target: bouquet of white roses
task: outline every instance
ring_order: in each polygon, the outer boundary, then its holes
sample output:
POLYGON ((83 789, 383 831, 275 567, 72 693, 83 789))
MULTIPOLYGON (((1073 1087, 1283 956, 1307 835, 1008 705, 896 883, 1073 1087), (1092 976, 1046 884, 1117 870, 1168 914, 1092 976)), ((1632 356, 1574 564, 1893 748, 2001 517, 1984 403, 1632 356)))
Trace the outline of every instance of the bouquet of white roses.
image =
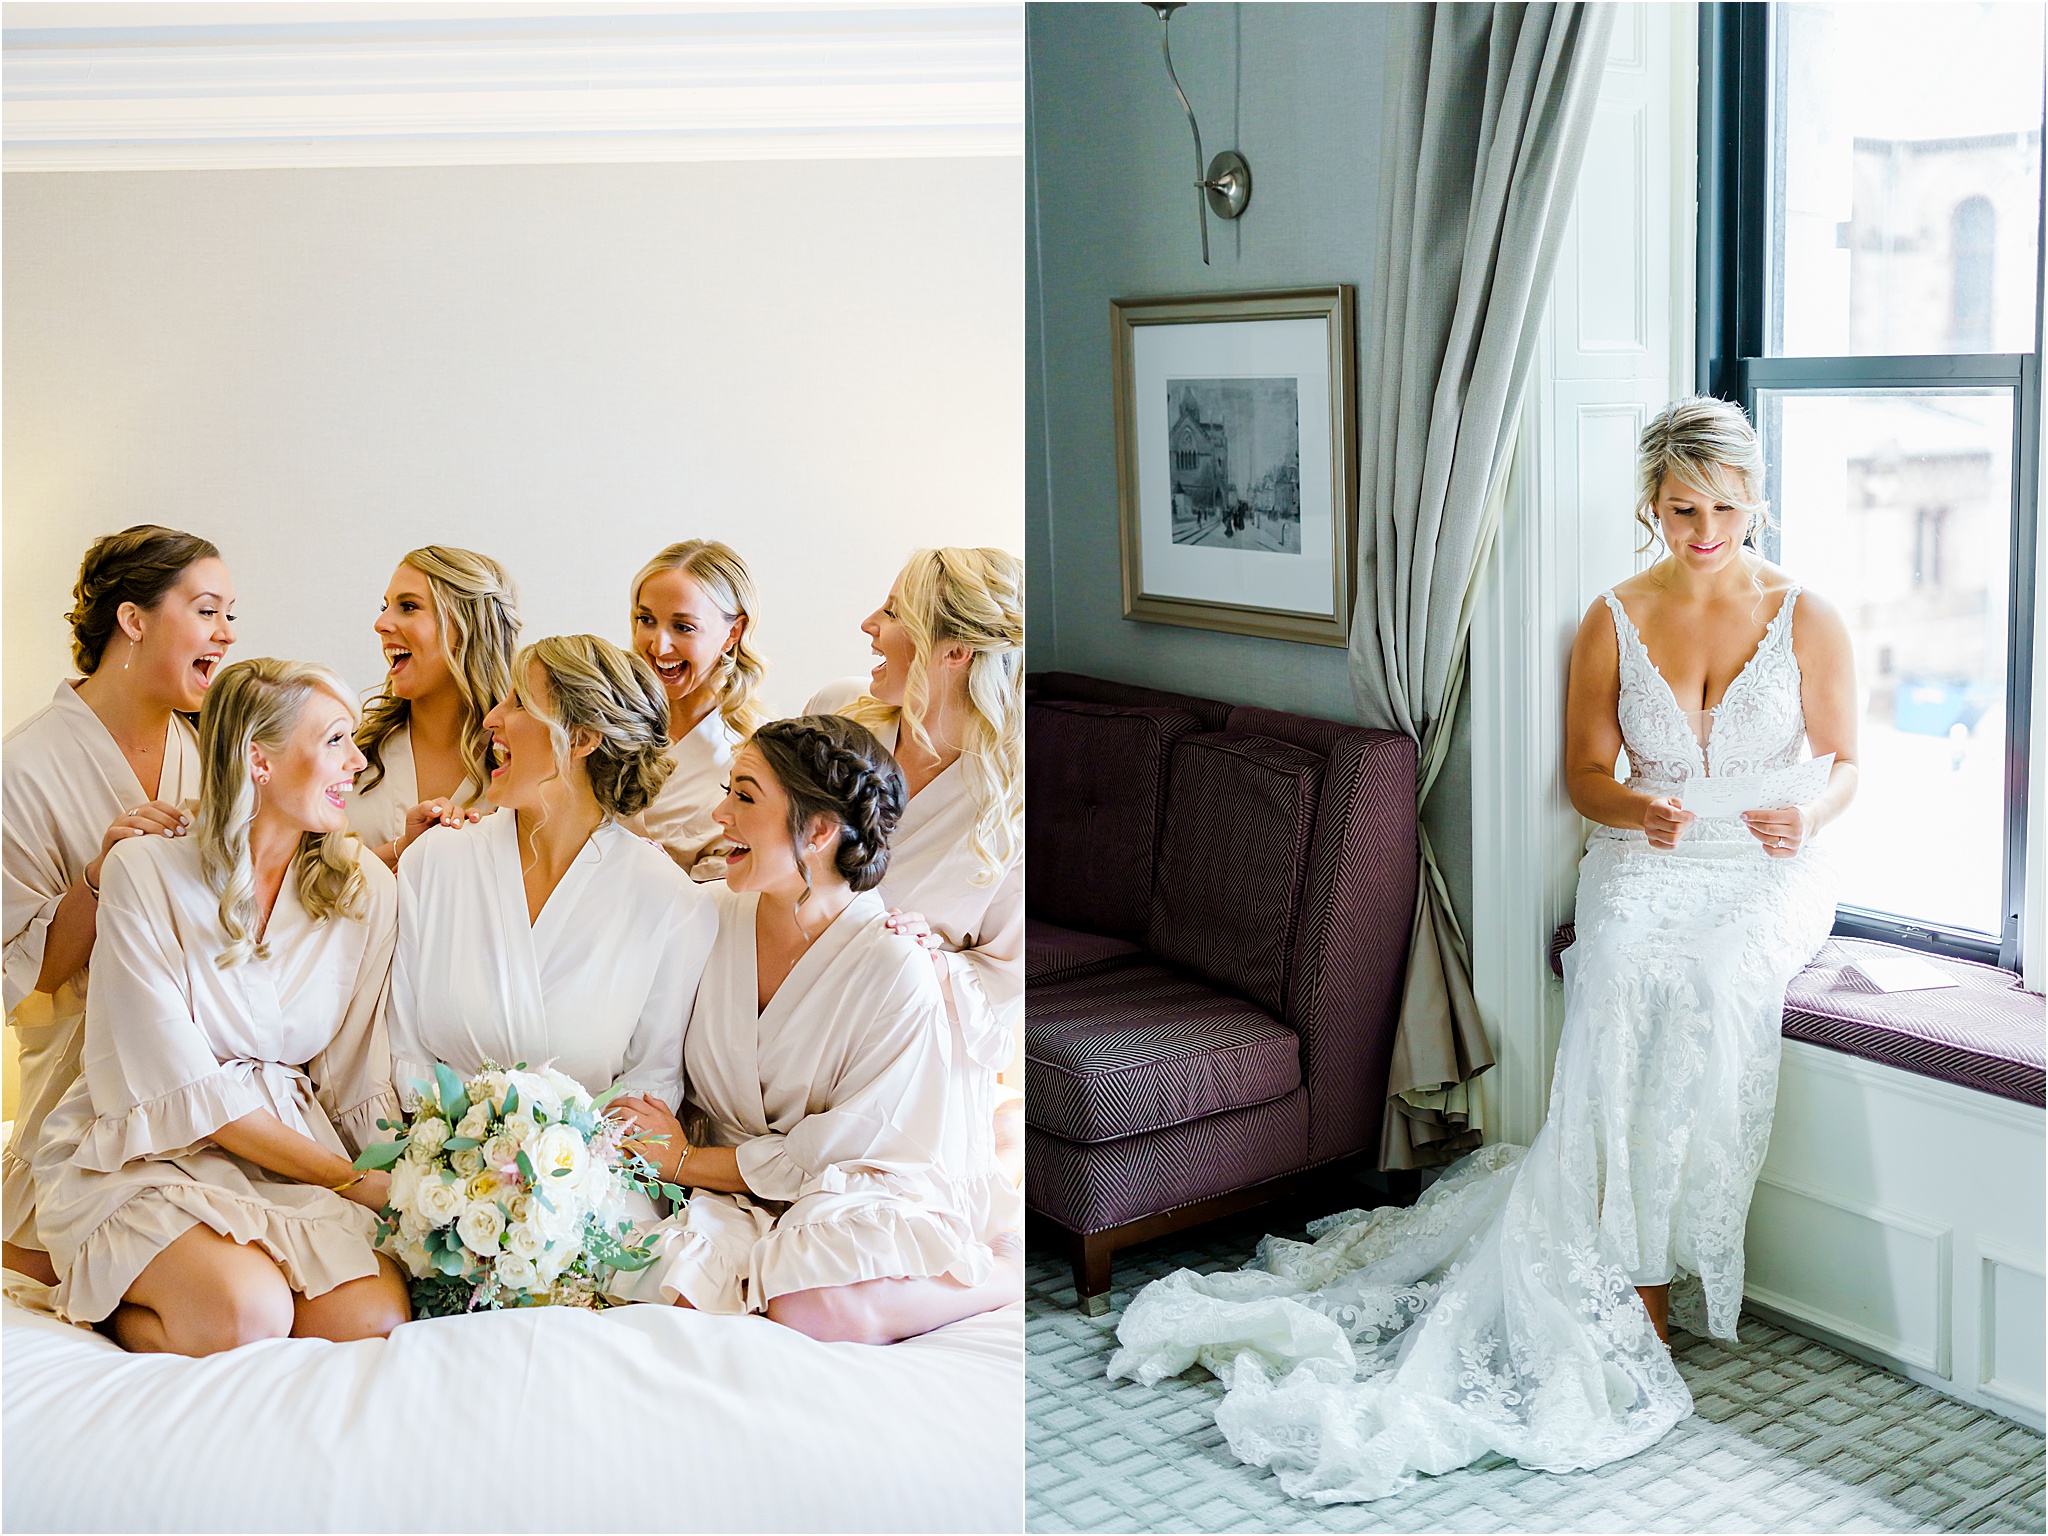
POLYGON ((415 1316, 443 1315, 475 1308, 548 1304, 601 1306, 609 1272, 639 1270, 652 1261, 652 1249, 635 1239, 622 1197, 629 1188, 681 1202, 684 1190, 661 1181, 647 1160, 621 1146, 622 1128, 601 1113, 617 1089, 595 1100, 573 1079, 553 1068, 500 1070, 489 1063, 466 1083, 445 1065, 436 1065, 434 1084, 412 1080, 420 1100, 404 1127, 380 1120, 379 1127, 402 1132, 395 1140, 371 1144, 355 1161, 360 1169, 390 1169, 392 1184, 376 1240, 411 1272, 415 1316))

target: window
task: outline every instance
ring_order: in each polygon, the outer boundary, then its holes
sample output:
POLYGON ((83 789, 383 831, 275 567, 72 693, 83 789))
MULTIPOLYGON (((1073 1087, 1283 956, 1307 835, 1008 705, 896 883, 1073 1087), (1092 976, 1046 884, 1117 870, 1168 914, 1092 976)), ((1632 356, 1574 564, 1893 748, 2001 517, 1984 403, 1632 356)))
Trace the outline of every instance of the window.
POLYGON ((1699 387, 1749 407, 1763 437, 1775 524, 1762 549, 1829 597, 1845 615, 1857 649, 1863 782, 1857 802, 1827 838, 1844 877, 1837 930, 2017 967, 2025 860, 2039 433, 2044 7, 2025 3, 1848 5, 1788 3, 1702 7, 1699 387))

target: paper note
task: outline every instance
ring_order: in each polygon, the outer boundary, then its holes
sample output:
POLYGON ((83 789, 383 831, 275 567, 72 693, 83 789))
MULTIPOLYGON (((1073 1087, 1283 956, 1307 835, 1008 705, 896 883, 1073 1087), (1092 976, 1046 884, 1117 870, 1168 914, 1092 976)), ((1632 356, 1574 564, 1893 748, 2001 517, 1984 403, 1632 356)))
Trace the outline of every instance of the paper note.
POLYGON ((1954 987, 1960 985, 1954 978, 1930 964, 1911 955, 1897 952, 1880 953, 1858 950, 1848 953, 1848 966, 1879 990, 1886 993, 1954 987))
POLYGON ((1752 775, 1704 776, 1688 780, 1677 798, 1684 809, 1700 817, 1733 817, 1746 811, 1782 809, 1816 798, 1826 787, 1835 755, 1827 754, 1786 768, 1752 775))

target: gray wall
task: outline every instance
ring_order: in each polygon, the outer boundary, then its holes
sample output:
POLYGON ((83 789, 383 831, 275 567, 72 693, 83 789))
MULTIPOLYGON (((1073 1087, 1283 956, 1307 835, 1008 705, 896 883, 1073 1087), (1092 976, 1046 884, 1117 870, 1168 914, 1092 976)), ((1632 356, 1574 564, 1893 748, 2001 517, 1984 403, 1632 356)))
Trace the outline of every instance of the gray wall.
MULTIPOLYGON (((1192 196, 1192 142, 1160 57, 1158 21, 1138 3, 1033 5, 1027 13, 1027 542, 1032 664, 1341 719, 1356 718, 1343 650, 1126 621, 1121 614, 1109 303, 1116 298, 1335 283, 1355 283, 1362 311, 1373 281, 1386 8, 1370 4, 1209 4, 1182 9, 1172 23, 1175 66, 1202 125, 1206 153, 1235 145, 1253 169, 1253 203, 1239 222, 1211 221, 1211 266, 1202 267, 1192 196)), ((1469 770, 1461 741, 1430 805, 1429 826, 1460 912, 1469 912, 1469 770)), ((1373 361, 1360 353, 1361 381, 1373 361)))

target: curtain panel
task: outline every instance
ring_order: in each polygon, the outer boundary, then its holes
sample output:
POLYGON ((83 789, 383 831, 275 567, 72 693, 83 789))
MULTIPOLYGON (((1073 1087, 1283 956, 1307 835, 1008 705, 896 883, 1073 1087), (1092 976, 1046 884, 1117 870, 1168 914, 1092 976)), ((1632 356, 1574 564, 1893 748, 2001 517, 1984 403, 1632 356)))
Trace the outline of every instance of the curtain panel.
MULTIPOLYGON (((1365 322, 1359 591, 1363 596, 1349 639, 1349 671, 1364 725, 1400 730, 1419 743, 1418 805, 1425 803, 1443 761, 1463 681, 1474 593, 1500 524, 1522 393, 1592 123, 1615 13, 1611 4, 1444 4, 1399 5, 1390 23, 1378 264, 1365 322)), ((1400 1170, 1444 1164, 1481 1144, 1483 1128, 1473 1080, 1494 1063, 1473 995, 1465 941, 1425 832, 1418 851, 1422 866, 1379 1165, 1400 1170)))

